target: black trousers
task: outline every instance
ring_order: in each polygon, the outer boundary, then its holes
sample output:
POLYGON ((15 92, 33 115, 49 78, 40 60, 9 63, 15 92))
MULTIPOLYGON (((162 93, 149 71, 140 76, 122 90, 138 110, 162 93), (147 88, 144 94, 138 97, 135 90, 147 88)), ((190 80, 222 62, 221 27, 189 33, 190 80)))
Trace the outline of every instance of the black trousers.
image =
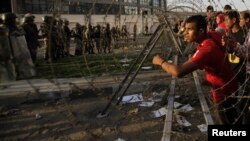
POLYGON ((215 111, 216 116, 218 119, 219 124, 225 124, 229 125, 234 124, 241 124, 242 122, 242 118, 243 117, 239 116, 239 113, 237 107, 237 99, 235 98, 231 98, 231 97, 226 100, 218 104, 216 108, 216 113, 215 111))

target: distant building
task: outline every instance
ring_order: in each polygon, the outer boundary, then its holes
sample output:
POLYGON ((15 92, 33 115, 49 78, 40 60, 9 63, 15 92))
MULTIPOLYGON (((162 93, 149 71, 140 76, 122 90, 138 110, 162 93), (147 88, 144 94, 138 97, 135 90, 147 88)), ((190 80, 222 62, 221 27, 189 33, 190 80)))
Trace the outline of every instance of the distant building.
POLYGON ((151 14, 155 12, 159 11, 159 9, 164 9, 165 6, 166 8, 166 0, 11 0, 12 6, 12 11, 20 14, 30 12, 36 14, 48 14, 53 12, 54 11, 60 12, 62 14, 96 14, 94 15, 103 14, 115 14, 113 15, 120 14, 142 14, 145 10, 147 14, 151 14))

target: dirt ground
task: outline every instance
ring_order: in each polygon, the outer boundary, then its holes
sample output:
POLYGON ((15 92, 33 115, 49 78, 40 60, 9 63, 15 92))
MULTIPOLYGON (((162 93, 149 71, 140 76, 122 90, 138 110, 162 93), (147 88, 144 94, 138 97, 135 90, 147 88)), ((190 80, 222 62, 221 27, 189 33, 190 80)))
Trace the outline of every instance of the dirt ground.
MULTIPOLYGON (((108 111, 109 115, 103 118, 97 118, 98 113, 104 109, 112 95, 114 91, 112 87, 108 87, 100 89, 87 89, 76 92, 72 92, 68 98, 58 98, 46 100, 34 100, 26 101, 20 104, 7 105, 8 99, 6 99, 6 103, 1 103, 0 112, 0 137, 2 141, 14 140, 21 141, 31 141, 40 140, 48 141, 52 140, 69 141, 75 141, 79 140, 84 141, 137 141, 160 141, 163 133, 165 116, 153 118, 151 112, 164 106, 169 92, 169 85, 171 81, 171 77, 166 78, 156 78, 158 81, 148 81, 138 82, 130 87, 127 95, 138 93, 142 93, 144 101, 149 98, 156 92, 159 93, 166 89, 166 94, 161 101, 157 102, 151 107, 140 107, 137 103, 118 105, 114 102, 108 111)), ((191 74, 181 79, 177 79, 176 84, 176 95, 181 96, 174 100, 184 105, 189 104, 195 109, 186 113, 174 113, 183 116, 192 124, 190 127, 185 127, 178 124, 173 117, 172 134, 172 141, 207 141, 207 135, 198 129, 196 125, 205 124, 205 121, 201 109, 193 79, 191 74)), ((204 87, 206 93, 208 92, 208 88, 204 87)))

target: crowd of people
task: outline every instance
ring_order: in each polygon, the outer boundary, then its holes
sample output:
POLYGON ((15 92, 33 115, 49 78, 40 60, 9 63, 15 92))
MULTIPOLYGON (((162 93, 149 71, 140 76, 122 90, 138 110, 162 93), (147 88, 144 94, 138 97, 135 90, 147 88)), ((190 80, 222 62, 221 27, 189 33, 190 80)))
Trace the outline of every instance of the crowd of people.
POLYGON ((50 45, 51 49, 47 48, 45 58, 46 59, 54 60, 58 58, 70 55, 69 51, 71 38, 75 40, 75 51, 74 55, 83 55, 83 53, 91 54, 100 53, 111 53, 112 41, 116 41, 119 39, 127 39, 129 35, 127 30, 126 25, 123 25, 121 29, 116 26, 111 28, 109 22, 104 26, 99 25, 93 26, 89 23, 87 26, 76 23, 72 29, 69 28, 69 21, 65 19, 64 20, 56 19, 51 16, 45 16, 44 21, 41 25, 39 35, 41 35, 41 38, 45 39, 45 45, 48 45, 48 39, 51 38, 50 45), (47 36, 50 35, 51 37, 47 36), (48 33, 51 32, 51 34, 48 33))
POLYGON ((249 75, 250 75, 250 15, 249 11, 244 11, 240 12, 232 9, 230 5, 225 5, 224 10, 222 11, 214 11, 213 6, 208 6, 206 16, 202 15, 195 15, 183 20, 175 25, 174 30, 177 33, 181 34, 186 42, 193 42, 197 44, 196 51, 191 58, 182 64, 178 65, 167 62, 164 58, 159 55, 154 56, 152 62, 153 64, 161 66, 163 70, 172 75, 177 77, 181 77, 198 69, 203 69, 206 73, 206 79, 212 90, 212 98, 215 105, 216 121, 217 124, 250 124, 250 109, 249 105, 250 101, 249 97, 250 91, 249 75), (234 60, 238 57, 238 61, 234 60))
MULTIPOLYGON (((112 53, 112 48, 116 45, 112 45, 112 41, 117 41, 120 39, 128 41, 129 33, 125 24, 121 28, 115 27, 111 28, 109 23, 103 26, 99 25, 93 26, 89 23, 87 26, 76 23, 74 27, 71 30, 69 26, 69 21, 65 19, 56 18, 52 16, 44 16, 43 21, 38 28, 35 22, 35 16, 29 13, 25 15, 22 22, 18 22, 16 14, 12 13, 5 13, 0 20, 0 32, 1 46, 0 51, 1 61, 1 76, 0 82, 19 79, 28 78, 35 76, 35 66, 37 66, 37 60, 38 48, 45 47, 45 51, 44 58, 46 62, 50 63, 56 60, 67 56, 88 54, 105 53, 112 53), (70 54, 70 48, 75 44, 75 49, 73 54, 70 54), (74 44, 71 44, 71 41, 74 41, 74 44)), ((136 42, 137 28, 135 23, 134 28, 133 40, 136 42)))
MULTIPOLYGON (((249 11, 244 11, 240 12, 232 9, 230 5, 226 5, 223 11, 215 11, 211 5, 207 7, 206 16, 199 15, 195 15, 183 20, 175 25, 174 32, 178 33, 183 35, 186 42, 195 42, 198 46, 193 56, 181 65, 175 65, 166 61, 159 55, 154 56, 152 62, 156 65, 160 65, 162 69, 174 76, 180 77, 199 69, 204 69, 206 72, 206 78, 212 89, 212 95, 213 101, 216 105, 216 113, 219 124, 250 124, 250 115, 249 98, 240 98, 240 96, 249 96, 250 88, 249 78, 250 74, 250 15, 249 11)), ((35 67, 37 60, 37 52, 40 45, 39 39, 43 39, 46 50, 45 53, 45 61, 52 62, 57 59, 70 55, 70 46, 71 38, 74 38, 76 47, 74 55, 92 54, 99 53, 112 53, 111 44, 112 40, 117 40, 120 38, 127 40, 129 35, 126 25, 123 25, 121 29, 117 27, 111 27, 108 23, 104 26, 99 25, 93 26, 89 23, 87 26, 76 23, 74 29, 69 29, 69 20, 56 19, 51 16, 45 16, 39 30, 34 22, 35 18, 32 14, 26 14, 22 24, 18 24, 16 21, 17 16, 12 13, 5 13, 0 21, 0 67, 0 83, 18 78, 29 78, 35 75, 35 67)), ((136 42, 137 28, 136 23, 133 28, 134 41, 136 42)))

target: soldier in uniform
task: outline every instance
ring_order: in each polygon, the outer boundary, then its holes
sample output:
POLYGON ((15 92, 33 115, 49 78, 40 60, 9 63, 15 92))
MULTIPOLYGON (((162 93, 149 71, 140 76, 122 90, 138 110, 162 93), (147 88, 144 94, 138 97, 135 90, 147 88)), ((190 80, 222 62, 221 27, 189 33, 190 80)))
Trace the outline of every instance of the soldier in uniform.
POLYGON ((4 20, 0 19, 0 53, 0 83, 11 81, 15 80, 16 78, 16 73, 14 64, 13 59, 12 50, 9 43, 7 28, 3 25, 3 21, 4 20))
MULTIPOLYGON (((92 27, 91 24, 89 24, 85 33, 86 39, 87 44, 86 45, 87 52, 90 54, 94 54, 94 50, 93 37, 93 32, 94 32, 92 27)), ((86 53, 86 50, 85 51, 86 53)))
POLYGON ((77 22, 73 33, 73 36, 76 44, 75 55, 82 55, 83 53, 83 40, 82 42, 83 38, 83 33, 81 25, 78 23, 77 22))
POLYGON ((64 20, 63 31, 65 39, 64 42, 65 55, 69 56, 70 54, 70 44, 71 36, 71 32, 68 26, 69 25, 69 21, 66 19, 64 20))
POLYGON ((57 20, 56 29, 57 34, 56 39, 56 57, 58 58, 62 57, 63 59, 64 55, 64 41, 66 40, 63 28, 63 20, 59 19, 57 20))
POLYGON ((96 46, 98 53, 101 53, 101 40, 100 42, 101 38, 100 40, 101 36, 101 26, 98 24, 96 27, 94 34, 94 38, 95 40, 96 46))
POLYGON ((45 44, 45 49, 46 47, 45 54, 45 60, 49 62, 53 62, 51 61, 56 60, 56 37, 57 35, 55 25, 55 19, 51 16, 47 16, 43 17, 43 22, 41 26, 42 37, 44 38, 45 44))
POLYGON ((18 78, 21 79, 25 78, 29 78, 35 75, 34 65, 31 58, 26 41, 25 36, 24 38, 25 33, 23 29, 22 28, 17 26, 16 21, 16 15, 12 13, 7 13, 3 15, 4 25, 6 27, 11 51, 15 61, 15 65, 17 73, 18 78))
POLYGON ((104 53, 108 53, 106 51, 107 48, 109 53, 111 52, 111 33, 110 26, 111 25, 107 24, 105 29, 104 32, 104 46, 103 44, 104 49, 104 53))
POLYGON ((28 48, 30 52, 33 63, 36 63, 37 55, 37 50, 39 46, 40 48, 40 45, 38 39, 38 29, 35 23, 34 22, 35 17, 33 15, 27 14, 26 14, 24 18, 24 22, 22 26, 25 32, 25 36, 28 48))
POLYGON ((134 23, 133 34, 134 32, 133 37, 133 41, 136 41, 137 29, 137 25, 135 24, 134 23))

